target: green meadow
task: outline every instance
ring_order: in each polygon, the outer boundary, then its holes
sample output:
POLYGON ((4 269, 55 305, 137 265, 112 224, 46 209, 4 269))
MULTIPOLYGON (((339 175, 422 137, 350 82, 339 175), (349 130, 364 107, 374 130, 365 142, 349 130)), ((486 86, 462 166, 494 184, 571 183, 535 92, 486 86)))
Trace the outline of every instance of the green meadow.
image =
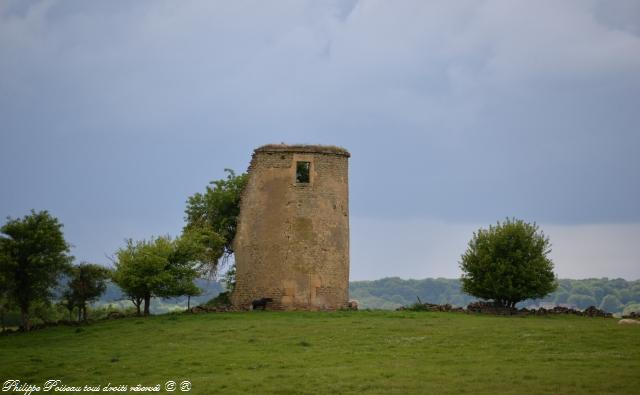
POLYGON ((61 385, 77 387, 93 385, 161 386, 160 393, 166 393, 164 386, 167 381, 191 382, 191 394, 227 393, 487 393, 576 393, 640 393, 640 326, 624 326, 611 319, 564 316, 542 317, 501 317, 447 313, 361 311, 357 312, 261 312, 206 314, 173 314, 105 321, 79 327, 61 326, 28 333, 0 336, 0 377, 3 382, 12 379, 41 386, 48 379, 61 379, 61 385))

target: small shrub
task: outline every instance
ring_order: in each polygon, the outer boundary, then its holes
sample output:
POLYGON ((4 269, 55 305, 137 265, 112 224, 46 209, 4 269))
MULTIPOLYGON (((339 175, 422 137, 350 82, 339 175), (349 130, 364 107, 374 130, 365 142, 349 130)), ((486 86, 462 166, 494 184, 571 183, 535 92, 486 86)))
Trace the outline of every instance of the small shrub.
POLYGON ((230 292, 226 291, 228 292, 223 292, 219 294, 204 304, 204 306, 209 307, 220 307, 229 306, 231 305, 230 296, 230 292))
POLYGON ((428 311, 429 309, 426 304, 418 303, 417 302, 415 303, 410 305, 405 308, 405 310, 414 311, 428 311))
POLYGON ((118 313, 123 316, 127 316, 134 315, 137 310, 133 307, 123 308, 116 304, 110 304, 90 308, 90 314, 92 319, 98 320, 110 318, 114 313, 118 313))

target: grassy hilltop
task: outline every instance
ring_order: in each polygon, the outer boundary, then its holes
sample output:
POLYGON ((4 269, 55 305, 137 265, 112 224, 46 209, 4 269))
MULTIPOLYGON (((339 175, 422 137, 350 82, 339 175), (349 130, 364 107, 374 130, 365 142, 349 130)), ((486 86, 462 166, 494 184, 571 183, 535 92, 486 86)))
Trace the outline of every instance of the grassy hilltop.
POLYGON ((341 393, 360 392, 409 393, 521 393, 525 388, 527 393, 637 393, 640 389, 640 327, 618 325, 617 320, 566 316, 540 317, 501 317, 443 313, 362 311, 323 313, 290 313, 258 312, 193 315, 178 314, 107 321, 81 327, 57 327, 26 334, 16 334, 0 337, 0 380, 15 379, 40 385, 47 379, 60 379, 66 385, 163 385, 168 380, 192 382, 192 393, 341 393))

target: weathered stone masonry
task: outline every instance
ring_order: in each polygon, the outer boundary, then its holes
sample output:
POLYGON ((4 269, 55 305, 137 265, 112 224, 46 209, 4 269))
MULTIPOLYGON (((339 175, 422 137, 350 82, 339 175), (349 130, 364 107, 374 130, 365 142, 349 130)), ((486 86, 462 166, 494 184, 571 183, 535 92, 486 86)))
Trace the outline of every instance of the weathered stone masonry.
POLYGON ((346 307, 348 300, 349 268, 348 165, 349 152, 341 148, 324 146, 290 145, 266 145, 255 150, 249 169, 249 179, 243 194, 234 247, 236 268, 236 286, 232 296, 232 303, 239 308, 248 308, 252 300, 265 297, 273 298, 274 302, 269 304, 269 309, 298 310, 330 310, 346 307), (309 176, 308 182, 299 182, 299 162, 308 162, 309 176))

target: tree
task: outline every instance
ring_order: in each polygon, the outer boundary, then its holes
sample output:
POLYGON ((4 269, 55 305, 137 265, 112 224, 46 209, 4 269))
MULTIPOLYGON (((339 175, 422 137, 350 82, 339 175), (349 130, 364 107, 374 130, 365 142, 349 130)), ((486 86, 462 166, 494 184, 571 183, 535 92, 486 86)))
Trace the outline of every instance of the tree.
POLYGON ((78 320, 87 320, 87 316, 86 305, 98 299, 106 291, 106 281, 110 276, 109 270, 99 265, 88 263, 82 263, 71 269, 69 282, 67 286, 70 292, 63 295, 67 298, 67 309, 78 307, 78 320))
POLYGON ((194 283, 190 282, 186 284, 185 283, 185 287, 181 293, 182 295, 186 295, 187 297, 187 310, 190 310, 190 300, 192 296, 198 296, 202 294, 202 290, 194 283))
POLYGON ((248 180, 248 175, 245 173, 237 176, 231 169, 224 169, 228 176, 224 179, 212 181, 204 193, 197 193, 189 197, 187 202, 184 233, 195 232, 208 236, 202 239, 206 244, 207 257, 202 260, 201 270, 205 271, 212 277, 218 274, 218 269, 226 264, 233 253, 232 243, 236 233, 237 220, 240 210, 241 195, 248 180))
POLYGON ((8 288, 7 292, 8 296, 21 311, 21 327, 27 332, 30 328, 30 308, 34 302, 41 301, 48 302, 51 295, 51 290, 57 283, 61 274, 69 268, 72 257, 68 255, 69 247, 63 236, 61 223, 46 211, 36 212, 32 209, 31 214, 25 216, 21 219, 9 219, 0 229, 0 272, 4 277, 8 288))
POLYGON ((1 329, 3 333, 6 329, 5 318, 5 314, 11 307, 9 297, 9 284, 5 277, 4 273, 0 272, 0 319, 1 329))
POLYGON ((550 251, 550 240, 538 228, 536 224, 531 224, 515 219, 506 219, 505 222, 475 232, 466 251, 461 258, 460 267, 463 273, 461 279, 463 291, 474 296, 493 301, 497 304, 506 307, 515 307, 516 303, 531 298, 542 298, 556 289, 557 284, 553 270, 553 264, 548 255, 550 251))
POLYGON ((133 302, 140 315, 140 304, 144 300, 144 315, 149 315, 150 309, 150 301, 152 297, 160 297, 164 298, 178 296, 193 292, 191 285, 198 274, 196 269, 197 259, 204 254, 202 244, 195 241, 187 236, 174 240, 167 236, 135 242, 128 240, 126 247, 119 249, 116 254, 115 270, 112 277, 114 281, 133 302))
POLYGON ((76 303, 73 297, 72 290, 67 288, 63 291, 62 296, 59 302, 60 305, 64 307, 68 311, 69 315, 69 321, 72 321, 72 317, 73 311, 77 308, 76 303))

